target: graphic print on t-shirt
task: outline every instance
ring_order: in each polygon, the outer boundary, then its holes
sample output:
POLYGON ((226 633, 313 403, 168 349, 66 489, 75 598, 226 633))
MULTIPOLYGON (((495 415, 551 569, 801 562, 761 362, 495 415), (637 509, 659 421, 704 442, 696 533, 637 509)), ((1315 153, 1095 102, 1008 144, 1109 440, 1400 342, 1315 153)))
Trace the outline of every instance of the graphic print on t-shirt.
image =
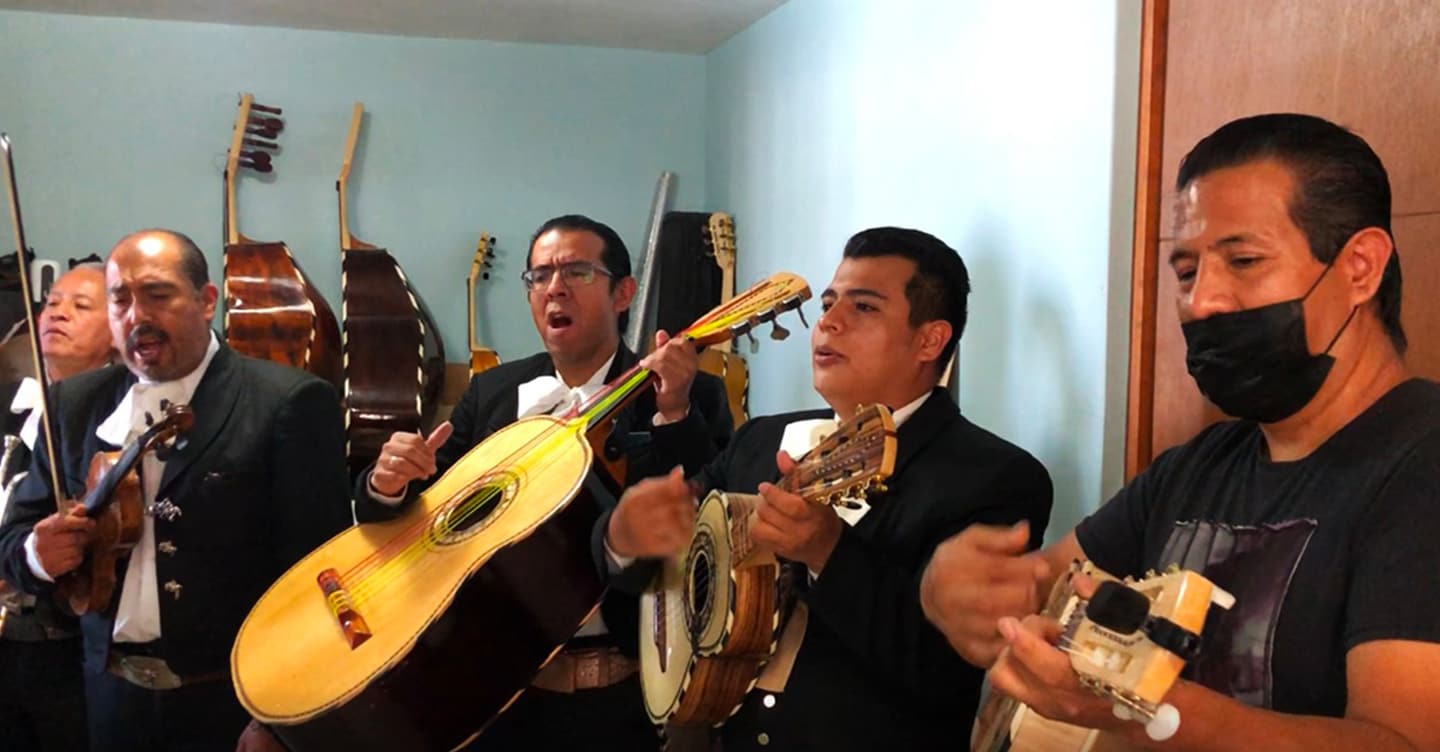
POLYGON ((1204 646, 1201 656, 1187 666, 1186 676, 1195 682, 1255 707, 1270 708, 1273 700, 1272 661, 1276 626, 1295 570, 1318 523, 1312 519, 1297 519, 1275 524, 1244 526, 1204 521, 1177 521, 1161 553, 1160 562, 1199 572, 1235 597, 1235 605, 1231 610, 1211 609, 1204 632, 1204 646))

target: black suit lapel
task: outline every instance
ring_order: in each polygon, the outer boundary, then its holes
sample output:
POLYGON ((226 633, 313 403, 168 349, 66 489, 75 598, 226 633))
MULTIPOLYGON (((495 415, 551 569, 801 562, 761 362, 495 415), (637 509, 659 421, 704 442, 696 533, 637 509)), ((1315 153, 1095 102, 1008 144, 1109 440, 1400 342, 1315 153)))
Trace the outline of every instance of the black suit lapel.
POLYGON ((897 456, 893 475, 900 476, 911 461, 943 430, 959 415, 958 409, 945 390, 937 388, 932 391, 929 397, 905 422, 897 431, 897 456))
POLYGON ((626 371, 639 362, 640 358, 622 342, 619 346, 610 368, 605 377, 605 383, 609 384, 618 378, 626 371))
POLYGON ((238 401, 240 386, 236 381, 236 372, 239 365, 232 350, 222 344, 213 358, 195 391, 189 404, 196 418, 193 428, 185 437, 182 446, 166 460, 157 498, 163 497, 171 485, 205 450, 220 434, 238 401))

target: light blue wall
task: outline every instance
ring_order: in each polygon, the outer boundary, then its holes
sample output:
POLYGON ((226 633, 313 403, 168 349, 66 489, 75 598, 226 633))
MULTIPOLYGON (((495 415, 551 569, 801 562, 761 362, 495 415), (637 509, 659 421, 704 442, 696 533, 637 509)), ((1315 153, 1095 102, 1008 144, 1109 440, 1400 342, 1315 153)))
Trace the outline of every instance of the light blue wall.
MULTIPOLYGON (((846 237, 861 228, 889 223, 932 231, 960 251, 971 272, 970 324, 961 345, 961 406, 971 419, 1032 451, 1045 463, 1057 485, 1051 537, 1065 530, 1120 484, 1124 390, 1139 31, 1139 0, 1038 1, 1025 3, 906 0, 792 0, 708 55, 707 136, 708 200, 736 214, 739 285, 784 268, 805 275, 818 295, 830 279, 846 237)), ((768 344, 752 361, 752 411, 762 413, 822 404, 809 386, 807 337, 795 337, 781 345, 768 344)))
POLYGON ((239 91, 252 91, 261 102, 284 107, 286 126, 273 180, 242 177, 239 228, 253 239, 285 239, 339 315, 339 284, 335 183, 353 102, 361 99, 369 112, 351 181, 352 233, 395 253, 437 317, 452 362, 466 359, 464 281, 480 229, 499 236, 499 279, 484 290, 485 336, 508 359, 539 349, 518 278, 530 232, 547 217, 577 210, 612 224, 638 253, 656 179, 662 168, 677 172, 675 207, 700 208, 704 189, 704 57, 656 53, 70 16, 0 11, 0 127, 15 139, 28 236, 42 257, 62 259, 107 250, 123 233, 145 226, 167 226, 187 232, 207 251, 217 283, 221 248, 221 173, 239 91))
MULTIPOLYGON (((463 281, 479 229, 500 237, 500 277, 482 296, 486 340, 511 359, 539 348, 517 280, 529 231, 550 214, 578 210, 613 223, 638 253, 656 175, 664 168, 678 172, 674 209, 724 208, 736 215, 741 286, 781 268, 799 272, 823 290, 847 235, 868 226, 896 223, 930 230, 960 250, 972 273, 971 322, 961 347, 961 403, 970 418, 1033 451, 1049 467, 1058 489, 1053 531, 1062 531, 1120 484, 1140 0, 1038 0, 1022 3, 933 0, 793 0, 706 56, 0 12, 0 127, 16 138, 30 241, 48 258, 102 252, 124 232, 146 225, 172 226, 195 235, 219 271, 221 172, 237 91, 286 107, 287 126, 274 180, 242 179, 241 228, 253 238, 286 240, 333 305, 339 294, 334 185, 352 101, 362 99, 370 112, 352 180, 352 229, 360 238, 394 250, 435 312, 454 361, 465 348, 463 281)), ((763 413, 819 404, 808 384, 806 338, 799 335, 752 358, 752 411, 763 413)))

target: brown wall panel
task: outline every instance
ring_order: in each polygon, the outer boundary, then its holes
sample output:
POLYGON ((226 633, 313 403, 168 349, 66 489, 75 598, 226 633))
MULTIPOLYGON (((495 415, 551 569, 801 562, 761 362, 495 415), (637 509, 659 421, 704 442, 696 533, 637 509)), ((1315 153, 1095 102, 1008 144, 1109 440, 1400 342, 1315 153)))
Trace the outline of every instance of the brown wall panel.
MULTIPOLYGON (((1423 0, 1171 0, 1165 124, 1164 186, 1172 187, 1181 157, 1196 141, 1225 122, 1241 116, 1278 111, 1298 111, 1322 116, 1348 126, 1365 137, 1389 168, 1396 215, 1440 211, 1440 1, 1423 0)), ((1172 189, 1165 194, 1162 234, 1171 238, 1172 189)))
POLYGON ((1406 360, 1412 371, 1432 379, 1440 380, 1440 212, 1432 214, 1395 218, 1391 223, 1400 257, 1403 276, 1402 319, 1410 344, 1406 360))

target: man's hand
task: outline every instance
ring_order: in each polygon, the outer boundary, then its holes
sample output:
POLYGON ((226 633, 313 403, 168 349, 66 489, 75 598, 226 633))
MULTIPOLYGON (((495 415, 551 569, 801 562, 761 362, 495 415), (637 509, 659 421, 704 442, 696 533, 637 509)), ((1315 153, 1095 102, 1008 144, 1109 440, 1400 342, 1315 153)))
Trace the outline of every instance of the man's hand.
POLYGON ((1060 635, 1060 627, 1054 620, 1032 614, 1022 621, 1006 616, 999 621, 999 629, 1007 642, 1007 646, 987 675, 993 689, 1021 701, 1046 718, 1088 728, 1113 728, 1121 722, 1113 714, 1113 702, 1098 696, 1082 685, 1067 655, 1053 645, 1060 635))
POLYGON ((1022 618, 1035 613, 1041 605, 1039 586, 1049 575, 1049 566, 1038 554, 1024 554, 1029 538, 1028 524, 1023 522, 1007 528, 974 524, 938 546, 923 574, 920 591, 922 607, 927 617, 946 637, 963 659, 980 668, 988 668, 999 656, 1006 643, 997 627, 1001 617, 1022 618))
MULTIPOLYGON (((1113 702, 1096 695, 1081 684, 1068 655, 1055 646, 1061 632, 1059 624, 1051 618, 1032 614, 1021 620, 1006 616, 998 620, 998 629, 1007 644, 987 676, 993 688, 1024 703, 1046 718, 1088 728, 1115 728, 1121 723, 1113 714, 1113 702)), ((1077 576, 1073 583, 1077 593, 1087 598, 1094 593, 1096 583, 1088 577, 1077 576)))
POLYGON ((57 512, 48 516, 35 525, 33 532, 35 536, 35 553, 46 574, 55 579, 79 567, 83 561, 86 547, 94 532, 96 522, 86 516, 84 506, 80 504, 70 505, 66 513, 57 512))
POLYGON ((606 540, 611 550, 618 556, 628 558, 662 558, 676 555, 688 546, 694 529, 696 504, 692 490, 685 480, 682 468, 677 467, 666 476, 642 480, 625 491, 608 523, 606 540))
POLYGON ((435 455, 454 430, 448 421, 436 427, 427 438, 418 433, 397 432, 385 443, 370 475, 369 483, 372 490, 386 496, 397 496, 403 493, 408 483, 413 480, 429 478, 437 471, 435 455))
MULTIPOLYGON (((830 507, 809 502, 772 484, 763 483, 758 486, 762 501, 757 510, 757 520, 751 531, 752 539, 785 558, 804 563, 815 574, 820 574, 841 536, 844 523, 830 507)), ((785 453, 780 451, 777 455, 777 464, 782 474, 789 474, 796 463, 785 453)))
POLYGON ((693 343, 686 337, 672 338, 664 330, 655 332, 656 349, 641 361, 641 366, 653 372, 657 376, 656 397, 657 411, 665 423, 677 422, 685 417, 689 408, 690 389, 698 370, 698 355, 693 343))

